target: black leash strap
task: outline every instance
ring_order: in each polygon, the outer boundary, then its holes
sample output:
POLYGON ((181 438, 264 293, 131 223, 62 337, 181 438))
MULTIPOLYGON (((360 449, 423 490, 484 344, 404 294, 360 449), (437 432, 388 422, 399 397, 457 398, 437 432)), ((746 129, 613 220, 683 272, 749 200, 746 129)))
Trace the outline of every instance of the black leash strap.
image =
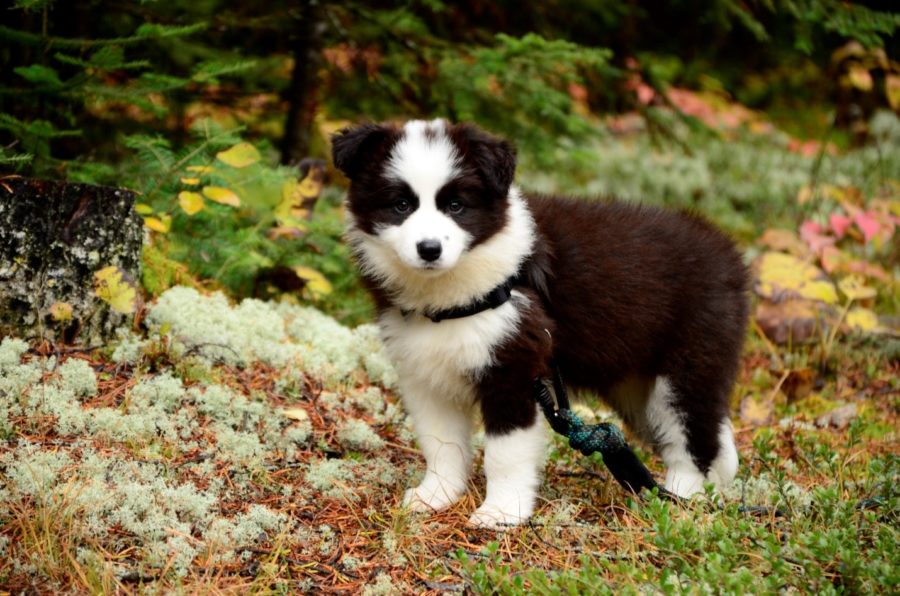
POLYGON ((552 380, 540 378, 534 381, 535 398, 553 430, 569 439, 569 445, 586 456, 599 451, 607 467, 620 485, 630 491, 636 493, 645 488, 649 490, 658 489, 660 495, 675 498, 673 494, 657 484, 652 475, 628 445, 620 429, 611 423, 602 423, 594 425, 585 424, 570 408, 567 392, 558 367, 553 365, 554 372, 552 380), (552 394, 548 385, 552 385, 552 394))

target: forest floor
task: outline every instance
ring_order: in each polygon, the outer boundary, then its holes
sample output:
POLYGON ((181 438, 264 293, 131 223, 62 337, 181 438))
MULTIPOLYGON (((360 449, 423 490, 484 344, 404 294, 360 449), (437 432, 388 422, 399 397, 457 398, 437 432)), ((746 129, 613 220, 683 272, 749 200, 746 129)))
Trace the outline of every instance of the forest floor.
MULTIPOLYGON (((303 591, 381 594, 462 592, 493 593, 675 592, 896 592, 900 587, 898 422, 900 418, 900 367, 858 339, 837 342, 830 370, 781 370, 767 340, 749 339, 735 397, 761 395, 762 400, 736 402, 735 429, 742 462, 737 483, 722 496, 708 495, 677 505, 651 495, 629 496, 610 478, 597 455, 586 459, 555 439, 536 514, 529 524, 502 532, 473 529, 465 524, 484 492, 478 463, 470 492, 460 503, 436 515, 412 515, 398 505, 404 488, 413 485, 423 466, 393 392, 371 383, 361 370, 342 376, 331 363, 320 364, 321 377, 259 361, 283 356, 248 352, 253 333, 205 342, 181 322, 169 320, 180 340, 132 338, 132 354, 103 354, 44 343, 25 352, 25 346, 8 338, 0 349, 0 387, 9 398, 4 442, 0 445, 3 485, 0 584, 6 592, 142 592, 259 593, 303 591), (243 361, 223 364, 232 349, 243 361), (212 357, 202 352, 209 346, 224 351, 212 357)), ((283 317, 286 325, 314 325, 299 307, 272 308, 258 303, 256 309, 283 317)), ((342 350, 367 350, 364 339, 348 333, 344 347, 312 346, 335 356, 342 350)), ((181 297, 212 310, 205 297, 181 297)), ((656 475, 663 474, 658 459, 646 456, 656 475)), ((377 377, 379 363, 369 360, 369 374, 377 377)), ((605 415, 585 404, 584 416, 605 415)), ((390 386, 389 369, 380 377, 390 386)))

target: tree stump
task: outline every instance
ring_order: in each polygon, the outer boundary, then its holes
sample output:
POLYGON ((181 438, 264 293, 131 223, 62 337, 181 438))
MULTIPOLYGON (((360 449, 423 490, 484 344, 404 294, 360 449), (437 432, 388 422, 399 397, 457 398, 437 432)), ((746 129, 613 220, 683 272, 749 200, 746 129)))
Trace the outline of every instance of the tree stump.
POLYGON ((36 338, 93 345, 105 343, 121 325, 131 324, 136 296, 133 281, 139 279, 142 241, 142 220, 133 210, 135 195, 129 190, 91 185, 8 177, 0 179, 0 337, 10 334, 27 339, 36 338), (105 285, 111 272, 115 283, 114 291, 131 287, 132 312, 109 298, 109 288, 105 285))

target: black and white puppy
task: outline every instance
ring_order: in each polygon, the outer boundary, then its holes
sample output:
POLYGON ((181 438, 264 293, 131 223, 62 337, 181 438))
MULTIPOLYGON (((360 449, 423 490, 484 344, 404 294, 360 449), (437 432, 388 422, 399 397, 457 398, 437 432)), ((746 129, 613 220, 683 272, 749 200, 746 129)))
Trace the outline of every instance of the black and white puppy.
POLYGON ((654 447, 667 466, 666 488, 682 497, 694 494, 707 480, 721 487, 735 477, 738 459, 729 418, 729 395, 736 375, 748 312, 746 268, 730 240, 698 216, 619 202, 526 197, 512 184, 516 157, 511 145, 468 124, 413 120, 402 127, 369 124, 347 129, 333 137, 333 163, 350 178, 347 237, 365 282, 376 300, 383 340, 399 374, 401 394, 428 466, 422 484, 406 492, 404 503, 415 510, 442 510, 459 499, 466 489, 472 460, 471 439, 475 414, 480 412, 486 431, 484 466, 487 482, 486 499, 469 520, 482 527, 521 523, 532 514, 546 451, 546 432, 533 395, 533 379, 550 376, 554 361, 569 385, 599 392, 638 436, 654 447))

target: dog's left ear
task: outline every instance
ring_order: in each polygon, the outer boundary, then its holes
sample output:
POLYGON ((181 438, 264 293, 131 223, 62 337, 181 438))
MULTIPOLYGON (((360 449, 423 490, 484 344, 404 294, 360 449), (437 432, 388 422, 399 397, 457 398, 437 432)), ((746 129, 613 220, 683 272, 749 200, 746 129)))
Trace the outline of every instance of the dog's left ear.
POLYGON ((455 127, 451 135, 465 158, 471 160, 477 168, 490 188, 502 197, 506 197, 514 178, 516 166, 516 155, 515 148, 506 140, 487 133, 472 124, 463 124, 455 127))

